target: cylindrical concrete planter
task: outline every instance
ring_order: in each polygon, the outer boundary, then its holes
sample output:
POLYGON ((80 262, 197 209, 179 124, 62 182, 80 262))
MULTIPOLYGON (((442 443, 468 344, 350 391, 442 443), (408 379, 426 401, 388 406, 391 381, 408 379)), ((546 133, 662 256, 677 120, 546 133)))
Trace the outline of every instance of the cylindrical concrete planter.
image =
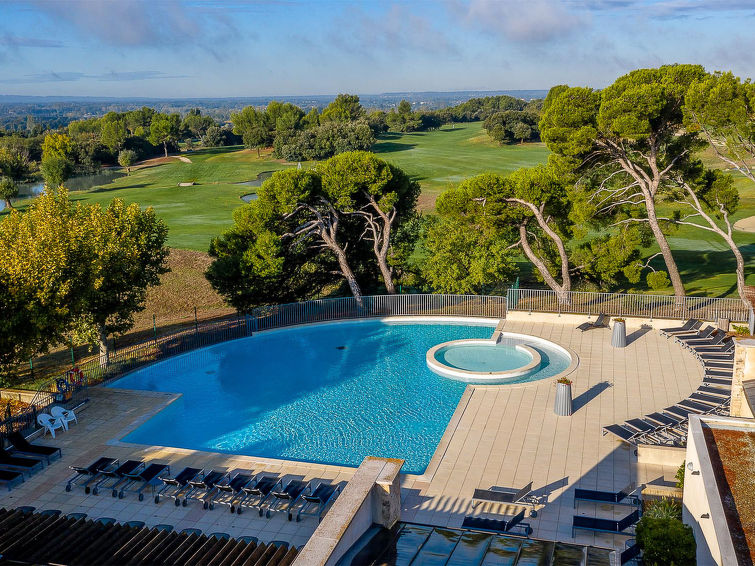
POLYGON ((571 383, 556 383, 557 387, 554 410, 555 414, 561 416, 571 416, 573 411, 572 404, 572 392, 571 383))
POLYGON ((624 321, 615 321, 613 328, 611 346, 618 348, 622 348, 626 347, 627 343, 626 334, 626 325, 624 321))

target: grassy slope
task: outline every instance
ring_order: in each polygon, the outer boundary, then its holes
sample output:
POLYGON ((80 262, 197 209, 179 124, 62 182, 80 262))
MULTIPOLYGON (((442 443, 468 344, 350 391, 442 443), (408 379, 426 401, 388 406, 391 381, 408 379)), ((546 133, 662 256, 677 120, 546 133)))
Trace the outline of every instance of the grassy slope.
POLYGON ((422 210, 432 210, 436 196, 448 187, 474 175, 485 172, 507 173, 521 167, 530 166, 546 162, 548 151, 543 144, 528 144, 503 147, 491 141, 483 129, 481 122, 458 124, 453 128, 449 125, 435 131, 403 134, 386 133, 372 149, 380 156, 405 170, 421 183, 423 191, 419 205, 422 210))
POLYGON ((260 172, 281 169, 287 166, 264 155, 259 159, 256 153, 236 147, 193 152, 186 154, 193 162, 187 163, 176 160, 169 163, 140 169, 103 187, 84 192, 73 193, 71 197, 82 202, 106 204, 115 197, 146 206, 152 206, 170 227, 168 246, 180 248, 206 251, 210 240, 232 224, 232 211, 242 203, 239 197, 255 190, 247 186, 233 184, 254 179, 260 172), (193 187, 178 187, 178 183, 192 181, 196 183, 193 187))

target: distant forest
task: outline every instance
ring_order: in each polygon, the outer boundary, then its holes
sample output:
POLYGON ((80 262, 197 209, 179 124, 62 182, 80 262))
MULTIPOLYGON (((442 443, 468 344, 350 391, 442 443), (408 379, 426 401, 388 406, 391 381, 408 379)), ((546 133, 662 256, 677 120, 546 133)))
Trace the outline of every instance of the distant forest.
MULTIPOLYGON (((102 116, 110 112, 125 112, 147 106, 161 113, 177 113, 184 115, 196 107, 220 123, 229 121, 231 113, 248 106, 264 108, 273 100, 292 103, 306 110, 313 108, 322 110, 334 99, 336 95, 290 96, 234 98, 162 99, 138 98, 51 97, 0 95, 0 129, 16 131, 31 131, 36 126, 44 130, 65 127, 72 121, 102 116)), ((473 98, 506 95, 525 100, 544 98, 547 90, 511 90, 507 91, 471 91, 367 94, 359 96, 363 106, 369 110, 388 110, 395 107, 402 100, 408 100, 415 111, 440 109, 458 105, 473 98)))

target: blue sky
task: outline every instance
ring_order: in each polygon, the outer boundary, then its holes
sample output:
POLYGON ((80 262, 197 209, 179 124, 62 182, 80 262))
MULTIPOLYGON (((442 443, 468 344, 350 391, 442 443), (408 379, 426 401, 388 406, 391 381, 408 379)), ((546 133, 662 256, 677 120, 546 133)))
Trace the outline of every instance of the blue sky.
POLYGON ((20 2, 0 1, 0 94, 180 97, 218 97, 446 90, 545 89, 560 83, 601 87, 633 68, 676 62, 699 62, 711 70, 732 70, 741 77, 755 76, 755 0, 483 0, 345 1, 323 0, 196 1, 136 0, 100 1, 47 0, 20 2))

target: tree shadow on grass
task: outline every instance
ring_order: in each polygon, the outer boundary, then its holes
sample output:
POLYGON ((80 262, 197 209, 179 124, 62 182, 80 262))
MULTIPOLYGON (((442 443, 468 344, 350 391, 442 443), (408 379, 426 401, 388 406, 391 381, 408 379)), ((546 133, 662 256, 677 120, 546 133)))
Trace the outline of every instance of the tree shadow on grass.
POLYGON ((592 386, 586 391, 574 398, 572 403, 573 412, 576 412, 598 396, 604 391, 613 385, 607 381, 602 381, 592 386))
POLYGON ((373 146, 373 151, 376 153, 390 153, 410 150, 415 148, 417 144, 407 143, 402 143, 390 141, 381 141, 373 146))
MULTIPOLYGON (((136 183, 131 185, 121 186, 105 186, 91 189, 87 191, 82 192, 86 194, 111 192, 115 191, 133 189, 143 188, 148 186, 148 183, 136 183)), ((72 200, 82 200, 78 199, 72 198, 72 200)))

